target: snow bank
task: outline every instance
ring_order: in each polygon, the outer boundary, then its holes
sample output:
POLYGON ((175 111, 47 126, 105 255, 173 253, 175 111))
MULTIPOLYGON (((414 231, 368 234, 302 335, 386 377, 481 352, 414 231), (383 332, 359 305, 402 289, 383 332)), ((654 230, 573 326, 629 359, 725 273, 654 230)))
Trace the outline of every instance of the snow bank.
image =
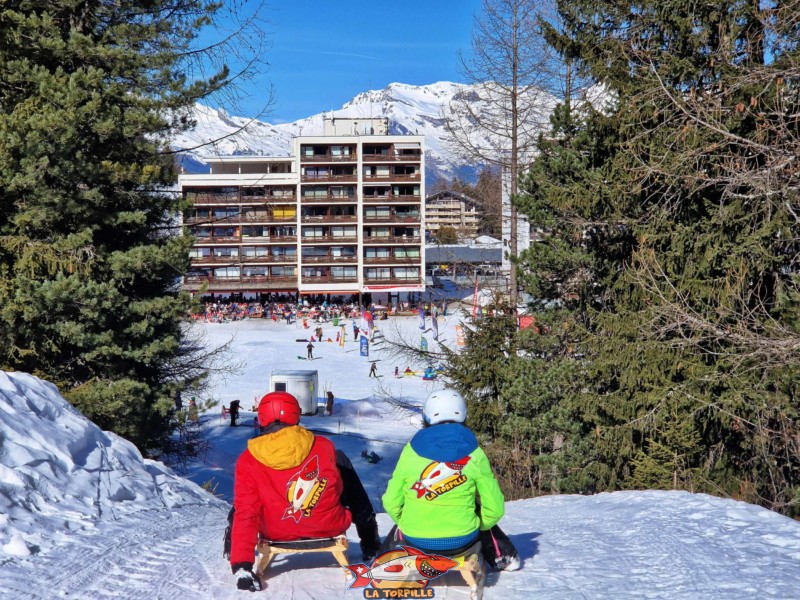
POLYGON ((165 510, 181 506, 208 504, 219 502, 198 486, 177 476, 163 464, 144 459, 134 445, 112 433, 102 431, 65 400, 54 385, 27 374, 0 372, 0 552, 18 557, 46 550, 48 545, 78 529, 92 528, 100 521, 115 520, 142 511, 165 510))

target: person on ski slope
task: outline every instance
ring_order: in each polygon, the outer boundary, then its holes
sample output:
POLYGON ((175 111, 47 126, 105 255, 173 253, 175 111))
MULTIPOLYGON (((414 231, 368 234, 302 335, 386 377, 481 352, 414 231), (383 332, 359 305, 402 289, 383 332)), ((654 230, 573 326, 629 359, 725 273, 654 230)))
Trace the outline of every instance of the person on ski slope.
POLYGON ((466 402, 459 393, 450 388, 431 393, 423 404, 423 428, 415 434, 402 451, 382 500, 385 510, 396 524, 387 536, 380 552, 405 544, 421 550, 456 556, 480 540, 483 554, 492 568, 499 570, 517 570, 520 566, 518 554, 512 543, 497 525, 504 513, 504 497, 486 456, 472 431, 464 425, 467 415, 466 402))
POLYGON ((238 458, 235 469, 234 494, 229 561, 239 589, 253 591, 262 590, 261 580, 253 571, 254 551, 260 536, 269 541, 287 541, 334 537, 344 533, 351 523, 355 522, 364 561, 372 560, 380 545, 377 523, 371 502, 350 460, 327 439, 316 435, 299 425, 301 410, 296 398, 288 392, 267 393, 259 402, 258 413, 261 435, 248 441, 247 448, 238 458))

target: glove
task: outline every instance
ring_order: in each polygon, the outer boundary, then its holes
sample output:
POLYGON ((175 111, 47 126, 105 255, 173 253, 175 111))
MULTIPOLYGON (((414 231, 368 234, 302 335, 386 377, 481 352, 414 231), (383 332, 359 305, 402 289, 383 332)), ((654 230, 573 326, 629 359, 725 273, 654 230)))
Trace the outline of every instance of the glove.
POLYGON ((254 592, 257 591, 261 591, 263 588, 261 580, 252 570, 252 563, 241 563, 232 566, 233 573, 237 580, 237 589, 254 592))

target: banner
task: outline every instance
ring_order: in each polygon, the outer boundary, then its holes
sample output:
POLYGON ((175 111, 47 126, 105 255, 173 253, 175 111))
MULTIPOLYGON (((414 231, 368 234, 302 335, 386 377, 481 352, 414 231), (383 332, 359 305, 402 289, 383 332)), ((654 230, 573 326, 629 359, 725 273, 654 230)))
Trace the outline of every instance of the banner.
POLYGON ((360 338, 360 355, 365 357, 369 357, 369 339, 365 336, 363 334, 360 338))
POLYGON ((456 337, 456 345, 459 347, 465 347, 465 339, 462 325, 455 325, 456 337))
POLYGON ((340 327, 339 344, 343 348, 345 344, 346 333, 346 329, 344 324, 343 323, 340 327))
POLYGON ((427 352, 428 348, 428 344, 427 340, 423 335, 421 338, 420 348, 421 352, 427 352))
POLYGON ((425 330, 426 326, 426 313, 424 308, 420 308, 419 311, 419 327, 421 330, 425 330))
POLYGON ((433 334, 433 339, 438 340, 439 333, 438 326, 438 317, 432 313, 431 317, 431 321, 433 334))

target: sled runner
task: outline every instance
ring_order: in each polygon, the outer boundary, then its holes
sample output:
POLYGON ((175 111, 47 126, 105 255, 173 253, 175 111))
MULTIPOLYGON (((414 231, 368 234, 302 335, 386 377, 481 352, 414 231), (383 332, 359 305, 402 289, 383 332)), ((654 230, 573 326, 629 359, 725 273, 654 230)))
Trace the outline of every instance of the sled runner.
MULTIPOLYGON (((481 600, 483 593, 486 575, 486 565, 482 553, 481 543, 479 540, 465 551, 450 557, 457 562, 458 566, 452 568, 451 572, 458 571, 469 590, 465 590, 453 581, 448 584, 447 580, 449 573, 443 579, 432 582, 433 587, 438 587, 442 584, 454 592, 468 592, 469 600, 481 600)), ((450 599, 451 594, 445 596, 450 599)), ((445 551, 440 554, 447 555, 445 551)))
POLYGON ((346 552, 348 545, 348 540, 343 534, 334 538, 323 538, 282 542, 272 542, 261 539, 257 547, 258 555, 255 572, 263 580, 269 564, 276 555, 283 554, 293 554, 315 552, 330 552, 341 567, 348 566, 346 552))

